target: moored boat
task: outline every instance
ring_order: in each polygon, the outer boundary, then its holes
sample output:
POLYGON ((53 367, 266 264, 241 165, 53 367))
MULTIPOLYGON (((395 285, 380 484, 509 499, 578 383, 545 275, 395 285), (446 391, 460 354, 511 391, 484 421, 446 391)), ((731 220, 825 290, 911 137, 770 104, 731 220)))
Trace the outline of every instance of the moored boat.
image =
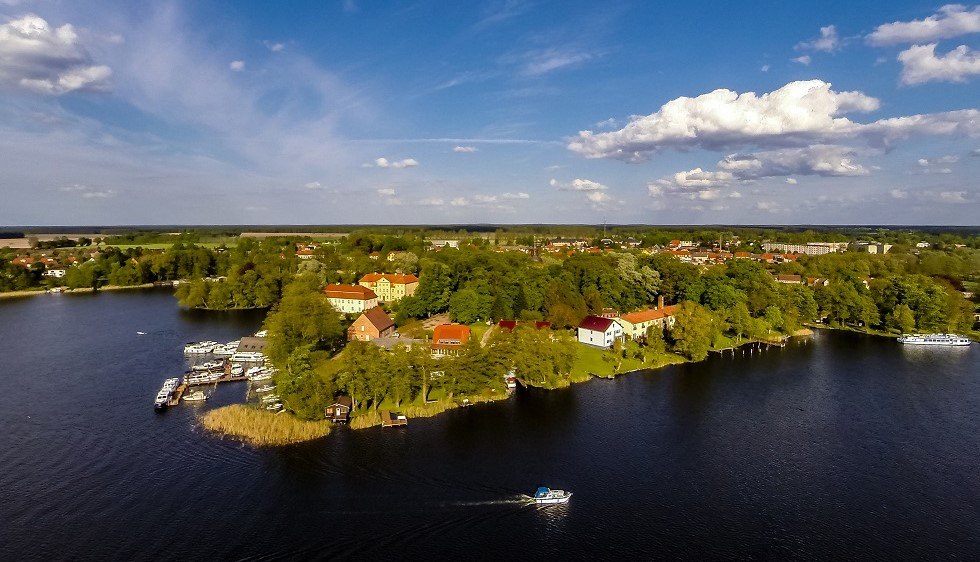
POLYGON ((183 396, 183 400, 188 401, 205 401, 210 397, 202 391, 198 390, 183 396))
POLYGON ((536 504, 541 505, 550 505, 567 503, 573 493, 562 490, 555 490, 545 487, 539 487, 533 497, 536 504))
POLYGON ((268 385, 268 384, 260 387, 255 390, 257 393, 268 392, 275 390, 275 385, 268 385))
POLYGON ((163 385, 156 395, 154 402, 154 409, 159 412, 166 410, 173 395, 179 385, 179 378, 170 378, 165 380, 163 385))
POLYGON ((969 346, 971 342, 968 338, 954 334, 908 334, 900 337, 898 341, 903 344, 910 345, 954 346, 969 346))

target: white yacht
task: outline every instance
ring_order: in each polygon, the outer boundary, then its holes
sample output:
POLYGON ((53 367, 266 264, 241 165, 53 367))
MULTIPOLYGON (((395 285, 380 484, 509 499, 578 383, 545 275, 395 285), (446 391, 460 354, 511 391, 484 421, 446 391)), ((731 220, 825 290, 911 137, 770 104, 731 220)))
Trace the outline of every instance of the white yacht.
POLYGON ((183 400, 188 401, 205 401, 210 397, 202 391, 198 390, 190 393, 183 396, 183 400))
POLYGON ((269 392, 275 390, 275 385, 269 385, 267 384, 256 389, 255 391, 258 393, 269 392))
POLYGON ((968 346, 972 342, 967 338, 953 334, 913 334, 909 335, 904 335, 897 340, 901 343, 908 345, 956 346, 968 346))
POLYGON ((201 342, 190 342, 184 345, 184 354, 207 354, 212 353, 217 345, 217 342, 211 341, 205 341, 201 342))
POLYGON ((230 357, 230 361, 237 363, 259 363, 264 361, 265 357, 263 353, 259 352, 236 352, 230 357))
POLYGON ((173 393, 178 387, 180 380, 177 378, 169 378, 171 379, 166 379, 162 387, 156 396, 154 402, 154 409, 157 411, 164 411, 168 406, 173 393))
POLYGON ((533 497, 536 504, 541 505, 563 504, 569 501, 572 494, 573 493, 562 490, 555 490, 545 487, 539 487, 533 497))

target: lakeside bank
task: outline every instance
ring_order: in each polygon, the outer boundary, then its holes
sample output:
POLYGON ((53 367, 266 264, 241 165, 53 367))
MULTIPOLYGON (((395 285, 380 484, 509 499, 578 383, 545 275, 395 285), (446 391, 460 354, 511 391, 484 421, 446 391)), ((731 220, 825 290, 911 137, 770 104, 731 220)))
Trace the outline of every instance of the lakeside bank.
POLYGON ((166 285, 161 286, 153 283, 147 283, 143 284, 125 286, 117 285, 107 285, 96 288, 89 287, 72 289, 64 288, 60 290, 42 289, 0 292, 0 299, 19 298, 50 294, 88 294, 103 291, 119 291, 149 289, 167 287, 166 285))

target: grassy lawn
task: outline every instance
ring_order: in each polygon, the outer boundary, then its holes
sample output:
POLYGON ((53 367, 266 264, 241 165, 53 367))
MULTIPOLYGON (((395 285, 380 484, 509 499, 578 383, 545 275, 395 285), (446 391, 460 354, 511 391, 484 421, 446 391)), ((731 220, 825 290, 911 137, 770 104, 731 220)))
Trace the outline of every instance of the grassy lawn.
POLYGON ((617 364, 617 359, 611 351, 591 346, 580 344, 573 365, 570 378, 572 382, 581 382, 595 376, 610 378, 620 374, 641 369, 654 369, 673 364, 684 363, 685 359, 673 353, 664 354, 656 358, 651 362, 644 364, 641 360, 632 358, 623 359, 617 364))
POLYGON ((492 327, 483 322, 478 322, 469 325, 471 332, 471 338, 481 342, 483 335, 492 327))

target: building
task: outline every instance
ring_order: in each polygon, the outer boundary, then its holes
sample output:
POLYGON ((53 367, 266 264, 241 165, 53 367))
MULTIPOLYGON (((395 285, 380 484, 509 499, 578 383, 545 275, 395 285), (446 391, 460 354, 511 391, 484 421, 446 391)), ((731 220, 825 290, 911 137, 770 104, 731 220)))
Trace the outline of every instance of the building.
POLYGON ((332 284, 328 284, 323 290, 332 306, 339 311, 346 314, 358 314, 378 306, 378 297, 371 289, 358 285, 332 284))
POLYGON ((353 403, 351 397, 346 395, 340 395, 335 398, 335 402, 327 408, 325 408, 325 418, 335 423, 348 423, 353 403))
POLYGON ((871 242, 859 242, 854 245, 858 251, 864 251, 873 254, 886 254, 894 245, 871 242))
POLYGON ((236 352, 264 352, 267 345, 268 341, 265 337, 248 336, 241 338, 236 352))
POLYGON ((922 249, 925 248, 930 248, 931 244, 925 241, 921 241, 917 243, 916 242, 915 247, 918 248, 922 249))
POLYGON ((585 318, 579 325, 577 330, 578 340, 580 343, 607 348, 612 346, 615 340, 623 338, 623 327, 614 319, 591 315, 585 318))
POLYGON ((373 291, 381 302, 386 302, 397 301, 406 296, 412 296, 418 287, 419 279, 415 275, 409 274, 385 274, 374 273, 365 275, 360 279, 359 284, 373 291))
POLYGON ((61 278, 65 276, 67 271, 59 266, 46 270, 43 275, 47 277, 57 278, 61 278))
POLYGON ((434 329, 431 348, 433 356, 439 357, 458 354, 470 339, 471 332, 469 327, 461 324, 443 324, 438 326, 434 329))
POLYGON ((395 325, 393 321, 385 312, 381 307, 374 307, 361 314, 352 324, 348 330, 348 340, 370 341, 390 336, 395 332, 395 325))
POLYGON ((799 275, 783 274, 779 274, 774 277, 778 283, 789 284, 802 284, 804 279, 799 275))
POLYGON ((767 242, 762 244, 763 251, 770 253, 793 253, 811 255, 821 255, 838 252, 844 252, 847 248, 848 242, 810 242, 803 244, 775 243, 767 242))
POLYGON ((669 329, 673 326, 679 305, 673 305, 657 308, 643 310, 622 315, 621 317, 616 319, 622 327, 623 333, 626 337, 633 339, 641 339, 646 337, 647 331, 651 326, 658 326, 662 329, 669 329))

